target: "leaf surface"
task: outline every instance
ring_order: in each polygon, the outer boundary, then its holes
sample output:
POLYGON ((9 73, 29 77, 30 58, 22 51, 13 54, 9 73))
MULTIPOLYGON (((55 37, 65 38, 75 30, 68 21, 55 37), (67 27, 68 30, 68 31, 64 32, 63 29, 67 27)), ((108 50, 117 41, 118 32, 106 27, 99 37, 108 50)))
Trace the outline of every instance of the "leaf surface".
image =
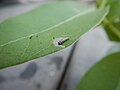
POLYGON ((120 90, 120 44, 116 44, 118 45, 112 46, 110 50, 108 50, 108 55, 107 55, 99 62, 92 67, 83 78, 77 88, 77 90, 120 90))
POLYGON ((98 10, 92 9, 81 4, 78 4, 74 2, 52 2, 54 3, 49 3, 41 6, 36 9, 32 10, 32 11, 16 17, 9 19, 5 21, 0 24, 0 68, 4 68, 10 66, 22 63, 36 58, 41 57, 60 50, 63 49, 68 46, 75 42, 81 36, 97 25, 103 20, 106 15, 108 11, 108 8, 98 10), (63 43, 62 44, 64 47, 57 46, 52 42, 58 38, 59 38, 64 36, 69 37, 69 39, 63 43))

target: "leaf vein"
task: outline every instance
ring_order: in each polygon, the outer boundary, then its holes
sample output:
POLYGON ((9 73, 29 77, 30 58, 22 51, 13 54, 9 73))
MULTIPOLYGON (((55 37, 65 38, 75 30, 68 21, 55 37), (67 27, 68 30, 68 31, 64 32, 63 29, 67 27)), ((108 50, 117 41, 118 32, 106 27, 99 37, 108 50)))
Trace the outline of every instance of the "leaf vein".
POLYGON ((9 44, 16 42, 23 39, 28 38, 31 36, 32 36, 45 32, 55 28, 61 25, 63 25, 63 24, 68 22, 76 18, 86 14, 90 12, 96 10, 93 8, 91 9, 90 9, 86 11, 85 11, 82 13, 77 14, 69 18, 64 21, 57 24, 49 28, 44 30, 30 35, 23 37, 19 38, 15 40, 10 41, 4 44, 0 45, 0 47, 2 47, 9 44))

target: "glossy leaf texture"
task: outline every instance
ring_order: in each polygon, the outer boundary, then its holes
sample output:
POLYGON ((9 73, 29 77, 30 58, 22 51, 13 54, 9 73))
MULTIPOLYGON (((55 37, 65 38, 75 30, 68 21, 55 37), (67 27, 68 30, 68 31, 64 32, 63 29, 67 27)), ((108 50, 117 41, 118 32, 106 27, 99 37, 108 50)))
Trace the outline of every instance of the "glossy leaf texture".
POLYGON ((11 66, 25 62, 40 57, 47 55, 65 48, 75 42, 81 36, 87 32, 94 27, 101 23, 101 22, 107 14, 108 12, 108 8, 96 10, 92 8, 92 9, 82 4, 79 4, 75 2, 51 2, 53 3, 48 3, 41 6, 29 12, 19 16, 14 17, 10 19, 6 20, 0 24, 0 68, 3 68, 11 66), (69 39, 61 44, 57 46, 54 44, 54 40, 55 40, 62 37, 68 37, 69 39))
POLYGON ((111 40, 116 41, 120 41, 120 25, 119 27, 114 24, 117 24, 115 23, 120 24, 120 0, 96 0, 98 1, 97 5, 98 3, 98 7, 102 8, 101 7, 103 8, 107 6, 110 6, 110 10, 109 13, 106 18, 104 22, 103 21, 104 25, 104 26, 108 35, 110 39, 111 40))
POLYGON ((92 67, 83 78, 80 83, 78 87, 77 86, 77 90, 120 90, 120 44, 118 44, 114 46, 109 50, 108 51, 109 54, 107 55, 99 62, 92 67))

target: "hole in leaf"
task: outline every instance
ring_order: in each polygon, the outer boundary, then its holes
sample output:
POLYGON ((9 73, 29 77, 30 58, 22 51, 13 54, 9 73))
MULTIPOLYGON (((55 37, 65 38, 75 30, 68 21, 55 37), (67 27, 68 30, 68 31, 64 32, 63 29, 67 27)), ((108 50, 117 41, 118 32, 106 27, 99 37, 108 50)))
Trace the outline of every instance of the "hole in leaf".
POLYGON ((65 36, 60 36, 62 37, 56 38, 53 40, 53 43, 55 46, 64 48, 65 46, 62 44, 69 40, 69 37, 65 36))
POLYGON ((29 39, 32 39, 32 36, 30 36, 29 39))

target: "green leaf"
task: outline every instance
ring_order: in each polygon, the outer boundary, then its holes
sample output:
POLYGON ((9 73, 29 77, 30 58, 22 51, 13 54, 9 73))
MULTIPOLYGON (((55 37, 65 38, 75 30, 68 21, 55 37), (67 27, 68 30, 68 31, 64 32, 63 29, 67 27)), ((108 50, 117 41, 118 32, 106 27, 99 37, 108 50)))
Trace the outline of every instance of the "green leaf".
POLYGON ((104 8, 109 5, 110 6, 110 10, 109 13, 106 18, 104 22, 103 23, 107 33, 110 39, 111 40, 116 41, 120 41, 120 29, 118 26, 117 28, 115 24, 114 26, 114 22, 118 21, 116 22, 120 23, 120 0, 97 0, 97 4, 99 8, 104 8))
POLYGON ((113 45, 109 51, 108 49, 108 55, 107 55, 99 62, 92 67, 83 78, 80 83, 78 87, 77 86, 77 90, 120 90, 120 42, 118 45, 117 43, 114 47, 113 45))
POLYGON ((97 4, 99 8, 103 8, 107 6, 110 6, 110 10, 108 16, 107 14, 107 18, 111 21, 113 21, 115 18, 120 17, 120 0, 97 0, 97 4))
POLYGON ((106 4, 111 6, 110 11, 107 17, 110 21, 112 21, 117 18, 120 17, 120 0, 109 0, 108 1, 108 3, 106 4), (110 3, 110 1, 111 1, 111 2, 110 3))
MULTIPOLYGON (((32 11, 5 21, 0 24, 0 68, 4 68, 10 66, 22 63, 36 58, 41 57, 60 50, 63 49, 68 46, 75 42, 78 38, 87 32, 94 27, 101 23, 101 22, 104 18, 108 12, 108 8, 104 9, 96 10, 74 2, 52 2, 54 3, 50 3, 43 5, 32 11), (55 40, 57 40, 60 39, 59 41, 62 41, 62 45, 56 45, 55 40), (67 40, 64 39, 68 38, 67 39, 67 40)), ((57 43, 58 44, 58 40, 57 43)))

